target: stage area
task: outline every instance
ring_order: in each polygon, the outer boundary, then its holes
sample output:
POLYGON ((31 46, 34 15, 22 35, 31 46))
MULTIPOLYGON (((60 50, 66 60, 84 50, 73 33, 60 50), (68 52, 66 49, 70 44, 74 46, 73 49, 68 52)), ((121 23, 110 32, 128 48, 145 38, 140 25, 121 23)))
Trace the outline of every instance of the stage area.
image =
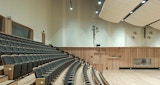
POLYGON ((160 85, 160 70, 107 70, 103 72, 104 77, 106 78, 110 85, 160 85))

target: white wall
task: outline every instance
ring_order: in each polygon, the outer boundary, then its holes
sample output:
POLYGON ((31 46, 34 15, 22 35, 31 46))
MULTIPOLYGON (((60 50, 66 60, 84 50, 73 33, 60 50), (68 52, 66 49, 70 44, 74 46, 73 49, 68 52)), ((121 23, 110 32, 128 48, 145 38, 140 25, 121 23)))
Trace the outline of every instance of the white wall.
POLYGON ((42 35, 41 34, 44 29, 46 36, 46 42, 49 43, 49 38, 48 33, 49 31, 52 27, 52 17, 51 19, 52 15, 52 2, 54 1, 50 0, 0 0, 0 15, 1 15, 5 17, 11 16, 11 19, 19 23, 29 27, 33 29, 34 33, 34 40, 37 41, 41 42, 42 41, 41 38, 42 35))
POLYGON ((52 30, 53 34, 51 36, 52 42, 55 46, 74 47, 93 47, 93 37, 92 26, 96 25, 99 29, 98 28, 99 32, 96 33, 96 38, 95 42, 99 44, 101 44, 102 47, 135 47, 148 46, 159 47, 160 45, 160 40, 159 35, 160 37, 160 31, 149 27, 147 27, 147 36, 149 36, 152 38, 150 39, 144 39, 143 34, 143 28, 142 27, 138 27, 128 24, 124 22, 120 22, 119 24, 112 23, 102 20, 99 18, 96 19, 95 10, 96 0, 72 0, 73 4, 73 11, 70 11, 69 8, 69 0, 55 0, 54 6, 53 9, 55 10, 58 8, 61 10, 57 10, 56 13, 53 10, 53 16, 54 14, 53 21, 53 27, 54 29, 52 30), (154 32, 152 33, 154 34, 149 34, 150 31, 154 32), (135 31, 138 34, 134 34, 135 31), (132 38, 134 35, 135 39, 132 38))
POLYGON ((56 46, 65 47, 93 47, 93 35, 92 26, 97 25, 95 26, 99 28, 98 31, 100 31, 96 33, 96 38, 95 42, 99 44, 103 47, 129 47, 136 46, 134 47, 145 46, 150 46, 159 47, 160 45, 160 31, 152 28, 147 28, 147 36, 151 36, 151 39, 144 39, 143 36, 143 28, 133 26, 124 22, 122 22, 118 24, 108 22, 96 17, 95 13, 96 5, 96 0, 72 0, 73 2, 73 11, 69 11, 69 0, 0 0, 0 14, 6 17, 11 16, 13 20, 17 22, 27 26, 33 29, 34 31, 34 40, 42 42, 41 41, 41 33, 44 29, 46 36, 46 40, 47 44, 51 43, 56 46), (150 31, 154 32, 152 33, 154 34, 149 34, 150 31), (137 31, 137 34, 132 33, 137 31), (134 40, 132 37, 133 35, 135 38, 134 40))

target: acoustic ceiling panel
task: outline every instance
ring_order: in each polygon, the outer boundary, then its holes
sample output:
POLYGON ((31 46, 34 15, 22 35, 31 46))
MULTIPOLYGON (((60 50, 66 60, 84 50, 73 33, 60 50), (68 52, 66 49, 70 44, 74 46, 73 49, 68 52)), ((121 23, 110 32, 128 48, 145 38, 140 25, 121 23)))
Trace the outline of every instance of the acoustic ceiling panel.
POLYGON ((157 22, 150 25, 152 27, 160 30, 160 21, 157 22))
POLYGON ((141 3, 142 0, 105 0, 104 4, 103 5, 102 9, 99 15, 99 17, 103 19, 111 22, 118 23, 132 10, 140 3, 141 3))
POLYGON ((134 25, 139 26, 145 26, 159 19, 160 19, 160 0, 150 0, 148 1, 138 9, 126 19, 124 20, 127 22, 134 25))

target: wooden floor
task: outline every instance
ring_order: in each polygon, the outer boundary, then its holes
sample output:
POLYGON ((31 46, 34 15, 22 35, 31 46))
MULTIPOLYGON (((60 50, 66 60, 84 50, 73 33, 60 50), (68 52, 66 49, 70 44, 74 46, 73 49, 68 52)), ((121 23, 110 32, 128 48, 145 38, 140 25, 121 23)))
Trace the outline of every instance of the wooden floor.
POLYGON ((105 77, 110 84, 111 85, 160 85, 160 70, 107 70, 103 72, 104 77, 105 77))

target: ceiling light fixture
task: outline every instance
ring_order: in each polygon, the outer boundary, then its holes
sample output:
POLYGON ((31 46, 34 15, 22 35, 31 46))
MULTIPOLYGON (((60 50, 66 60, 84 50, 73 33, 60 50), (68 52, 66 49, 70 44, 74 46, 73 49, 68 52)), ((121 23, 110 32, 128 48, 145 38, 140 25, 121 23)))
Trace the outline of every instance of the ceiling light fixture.
POLYGON ((100 1, 98 1, 98 5, 101 5, 103 3, 100 1))
POLYGON ((140 2, 139 5, 136 6, 132 11, 127 14, 129 15, 127 15, 123 18, 124 20, 130 16, 132 13, 133 15, 133 11, 134 12, 147 2, 149 0, 142 0, 141 4, 140 2))
POLYGON ((124 21, 124 19, 120 20, 123 21, 124 21))
POLYGON ((96 9, 95 13, 98 14, 99 13, 96 9))
POLYGON ((70 6, 70 10, 73 10, 72 6, 71 8, 70 6))
POLYGON ((71 12, 73 9, 72 4, 72 0, 70 0, 70 8, 71 12))
POLYGON ((132 11, 129 13, 132 14, 134 12, 132 11))
POLYGON ((142 4, 146 3, 146 0, 144 0, 141 2, 142 4))

